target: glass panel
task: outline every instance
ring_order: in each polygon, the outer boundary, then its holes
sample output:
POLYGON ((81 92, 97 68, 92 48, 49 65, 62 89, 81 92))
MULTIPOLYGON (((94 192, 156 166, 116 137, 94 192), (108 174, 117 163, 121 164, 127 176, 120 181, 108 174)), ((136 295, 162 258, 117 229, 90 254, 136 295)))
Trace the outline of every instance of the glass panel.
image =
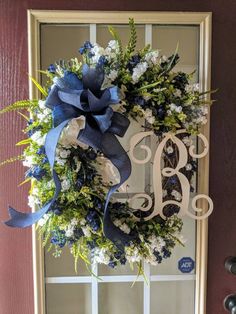
POLYGON ((98 266, 98 272, 99 276, 111 276, 128 275, 137 275, 138 271, 136 268, 136 267, 132 270, 129 265, 120 266, 115 268, 115 269, 112 268, 102 264, 101 264, 99 265, 98 266))
POLYGON ((78 274, 75 273, 74 257, 73 256, 70 252, 68 248, 64 248, 60 257, 56 258, 52 255, 52 251, 48 252, 46 247, 45 252, 45 273, 46 277, 68 276, 74 276, 78 275, 83 276, 89 276, 90 274, 86 267, 84 262, 80 260, 79 260, 77 268, 78 270, 78 274))
POLYGON ((187 314, 194 313, 194 297, 195 281, 180 281, 178 282, 159 282, 151 283, 151 314, 171 314, 169 313, 178 314, 187 314))
MULTIPOLYGON (((107 25, 97 25, 97 43, 102 46, 107 46, 107 44, 112 38, 111 34, 109 32, 107 25)), ((126 25, 112 25, 118 33, 124 48, 127 44, 129 39, 129 27, 126 25)), ((138 40, 137 45, 137 49, 141 49, 144 46, 145 42, 145 26, 143 25, 136 25, 138 40)))
MULTIPOLYGON (((185 71, 189 73, 196 70, 193 81, 198 82, 198 50, 199 28, 195 26, 186 26, 154 25, 152 34, 153 48, 161 48, 161 54, 169 56, 175 51, 177 43, 179 42, 179 54, 182 59, 175 69, 185 71)), ((62 59, 66 60, 76 56, 80 58, 78 51, 83 42, 89 39, 89 25, 54 25, 46 24, 41 26, 41 68, 46 69, 48 65, 56 60, 62 59)), ((151 314, 178 314, 194 314, 194 281, 185 281, 181 282, 151 282, 151 314)), ((143 283, 137 282, 131 290, 132 283, 105 283, 99 282, 99 314, 116 314, 120 313, 139 314, 143 313, 143 283)), ((46 284, 46 300, 47 314, 61 313, 72 314, 91 314, 91 288, 89 284, 46 284)), ((151 275, 167 275, 182 274, 178 269, 178 261, 183 257, 190 257, 195 261, 195 246, 196 224, 194 220, 184 217, 183 235, 187 240, 185 247, 178 246, 174 251, 171 258, 165 261, 161 265, 151 268, 151 275)), ((45 276, 75 276, 73 258, 68 249, 64 249, 61 258, 55 259, 50 252, 45 254, 45 276)), ((137 193, 143 191, 147 182, 145 178, 145 165, 133 164, 133 173, 121 192, 137 193)), ((99 265, 98 270, 100 276, 131 275, 136 275, 137 271, 130 270, 129 266, 120 267, 115 270, 105 266, 99 265)), ((101 46, 106 46, 111 37, 107 29, 107 25, 97 25, 97 41, 101 46)), ((129 140, 132 135, 143 130, 137 122, 132 122, 124 140, 120 139, 125 149, 129 150, 129 140)), ((127 25, 116 25, 115 29, 119 32, 123 45, 127 44, 129 33, 127 25)), ((137 25, 138 37, 138 49, 143 47, 145 43, 145 25, 137 25)), ((78 275, 90 275, 81 261, 78 267, 78 275)), ((143 159, 143 151, 137 150, 137 158, 143 159)), ((156 149, 152 145, 153 152, 156 149)), ((195 273, 194 269, 191 274, 195 273)))
POLYGON ((174 52, 178 44, 178 52, 180 56, 180 61, 174 70, 181 70, 190 73, 195 70, 198 72, 199 45, 198 47, 199 39, 199 26, 183 26, 171 25, 167 26, 155 25, 153 26, 152 39, 153 40, 152 47, 155 49, 161 49, 161 55, 171 56, 174 52))
POLYGON ((49 314, 91 314, 91 289, 89 284, 47 284, 46 287, 46 313, 49 314))
POLYGON ((99 314, 143 314, 143 283, 137 283, 131 288, 132 283, 100 283, 99 286, 99 314))
MULTIPOLYGON (((41 69, 43 70, 47 69, 50 64, 55 63, 55 61, 64 60, 68 60, 77 57, 80 61, 82 58, 78 50, 89 37, 89 25, 83 24, 85 25, 63 25, 57 24, 59 25, 42 24, 40 29, 41 43, 41 69)), ((43 80, 45 79, 45 76, 42 76, 43 80)))

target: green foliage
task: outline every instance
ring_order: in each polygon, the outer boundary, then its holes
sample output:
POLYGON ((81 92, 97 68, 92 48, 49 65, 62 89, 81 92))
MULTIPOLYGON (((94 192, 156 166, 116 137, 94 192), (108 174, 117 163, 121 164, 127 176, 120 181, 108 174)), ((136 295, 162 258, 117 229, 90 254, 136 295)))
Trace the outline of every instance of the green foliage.
POLYGON ((5 166, 7 164, 12 163, 16 161, 19 161, 24 160, 24 156, 22 155, 17 155, 19 156, 15 156, 5 160, 1 162, 0 163, 0 167, 5 166))
POLYGON ((38 100, 20 100, 22 101, 17 101, 14 103, 9 105, 1 110, 0 111, 0 115, 8 112, 17 110, 30 109, 37 106, 38 102, 38 100))
POLYGON ((29 77, 34 84, 38 89, 44 97, 48 97, 46 96, 48 95, 46 91, 33 77, 29 76, 29 77))
POLYGON ((135 51, 137 40, 137 34, 135 25, 134 20, 135 19, 131 18, 129 19, 130 35, 130 36, 128 44, 125 50, 124 61, 126 62, 128 61, 130 57, 135 51))

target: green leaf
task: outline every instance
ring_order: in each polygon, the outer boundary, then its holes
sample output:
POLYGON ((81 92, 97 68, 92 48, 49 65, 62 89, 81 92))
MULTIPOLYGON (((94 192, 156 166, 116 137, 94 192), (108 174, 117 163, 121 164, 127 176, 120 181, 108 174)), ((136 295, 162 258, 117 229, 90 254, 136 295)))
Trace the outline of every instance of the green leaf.
POLYGON ((45 90, 33 77, 29 76, 29 77, 34 84, 42 94, 43 96, 47 97, 48 94, 47 93, 45 90))
POLYGON ((31 138, 27 138, 27 139, 22 140, 17 143, 16 142, 16 146, 26 145, 30 144, 31 140, 31 138))
POLYGON ((19 114, 25 119, 28 121, 31 119, 22 113, 20 112, 17 113, 19 114))
POLYGON ((19 187, 32 180, 30 179, 32 178, 28 178, 26 179, 17 186, 19 187))

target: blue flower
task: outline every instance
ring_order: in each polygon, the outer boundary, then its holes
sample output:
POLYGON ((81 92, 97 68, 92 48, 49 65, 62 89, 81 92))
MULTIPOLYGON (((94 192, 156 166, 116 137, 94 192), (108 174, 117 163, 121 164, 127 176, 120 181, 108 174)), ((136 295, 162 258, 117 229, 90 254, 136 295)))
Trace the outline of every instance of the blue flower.
POLYGON ((45 177, 46 172, 45 169, 44 169, 39 166, 35 166, 33 169, 29 169, 26 173, 26 177, 33 177, 38 180, 40 180, 44 175, 45 177))
POLYGON ((86 219, 91 228, 95 231, 98 231, 100 227, 101 224, 99 216, 97 212, 93 210, 91 211, 87 214, 86 219))
POLYGON ((41 154, 45 154, 45 147, 43 146, 41 147, 37 150, 36 154, 41 155, 41 154))
POLYGON ((133 72, 133 68, 140 62, 141 58, 137 53, 136 55, 132 56, 127 65, 128 68, 131 73, 133 72))
POLYGON ((55 245, 57 245, 61 248, 63 248, 65 245, 66 244, 65 231, 60 230, 56 230, 52 232, 52 236, 50 242, 55 245))
POLYGON ((165 259, 170 257, 171 256, 171 252, 164 247, 162 250, 163 254, 163 256, 165 259))
POLYGON ((102 56, 99 57, 98 61, 98 65, 104 65, 108 62, 107 61, 106 57, 102 55, 102 56))
POLYGON ((117 267, 117 262, 115 261, 110 261, 108 265, 109 267, 114 268, 115 268, 116 265, 117 267))
POLYGON ((55 68, 54 64, 50 64, 48 68, 48 70, 49 72, 54 74, 56 72, 56 68, 55 68))
POLYGON ((156 258, 156 261, 160 264, 162 262, 162 258, 159 252, 154 250, 153 253, 156 258))
POLYGON ((82 55, 83 54, 88 50, 92 48, 93 48, 93 46, 90 41, 85 41, 83 46, 79 49, 79 53, 82 55))

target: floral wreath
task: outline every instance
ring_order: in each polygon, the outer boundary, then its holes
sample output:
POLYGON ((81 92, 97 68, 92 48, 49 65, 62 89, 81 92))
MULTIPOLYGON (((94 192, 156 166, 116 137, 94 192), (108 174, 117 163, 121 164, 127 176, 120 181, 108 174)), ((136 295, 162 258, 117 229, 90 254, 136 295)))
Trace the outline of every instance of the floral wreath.
MULTIPOLYGON (((137 37, 133 19, 129 21, 131 34, 127 47, 123 48, 118 35, 112 27, 109 28, 113 38, 105 49, 88 41, 78 50, 84 59, 80 63, 76 57, 68 62, 63 61, 50 65, 47 71, 43 72, 48 77, 45 89, 32 78, 44 98, 40 100, 27 100, 18 102, 4 109, 0 113, 16 109, 28 109, 30 118, 22 114, 27 120, 27 126, 24 132, 30 137, 17 144, 27 145, 19 159, 23 159, 23 165, 28 168, 25 182, 32 181, 29 196, 29 206, 34 209, 34 213, 22 213, 10 207, 9 211, 11 219, 4 223, 12 227, 28 227, 35 223, 43 237, 44 244, 50 242, 50 247, 54 249, 54 256, 60 256, 63 246, 68 246, 76 259, 81 258, 88 265, 90 261, 105 264, 114 267, 120 264, 145 262, 155 265, 170 257, 175 244, 182 244, 181 233, 183 222, 178 216, 179 206, 171 204, 166 205, 162 215, 157 215, 149 220, 145 219, 147 212, 132 208, 129 202, 119 202, 113 197, 113 193, 122 186, 131 174, 131 162, 128 154, 119 142, 118 137, 124 137, 131 121, 137 120, 144 130, 152 131, 159 140, 168 132, 175 134, 179 129, 186 131, 177 135, 187 148, 191 145, 191 135, 198 134, 199 129, 207 122, 207 103, 197 84, 190 85, 192 74, 172 71, 179 59, 177 52, 169 57, 161 56, 159 50, 154 50, 148 45, 139 51, 135 50, 137 37), (113 177, 114 172, 107 173, 105 169, 108 164, 110 169, 117 168, 120 179, 113 177)), ((163 199, 181 201, 181 189, 177 176, 173 176, 162 179, 163 199)), ((176 164, 178 160, 177 148, 172 142, 167 141, 164 150, 163 162, 166 166, 176 164)), ((197 169, 197 161, 189 155, 187 166, 180 171, 191 181, 197 169)), ((191 193, 195 189, 191 185, 191 193)))

